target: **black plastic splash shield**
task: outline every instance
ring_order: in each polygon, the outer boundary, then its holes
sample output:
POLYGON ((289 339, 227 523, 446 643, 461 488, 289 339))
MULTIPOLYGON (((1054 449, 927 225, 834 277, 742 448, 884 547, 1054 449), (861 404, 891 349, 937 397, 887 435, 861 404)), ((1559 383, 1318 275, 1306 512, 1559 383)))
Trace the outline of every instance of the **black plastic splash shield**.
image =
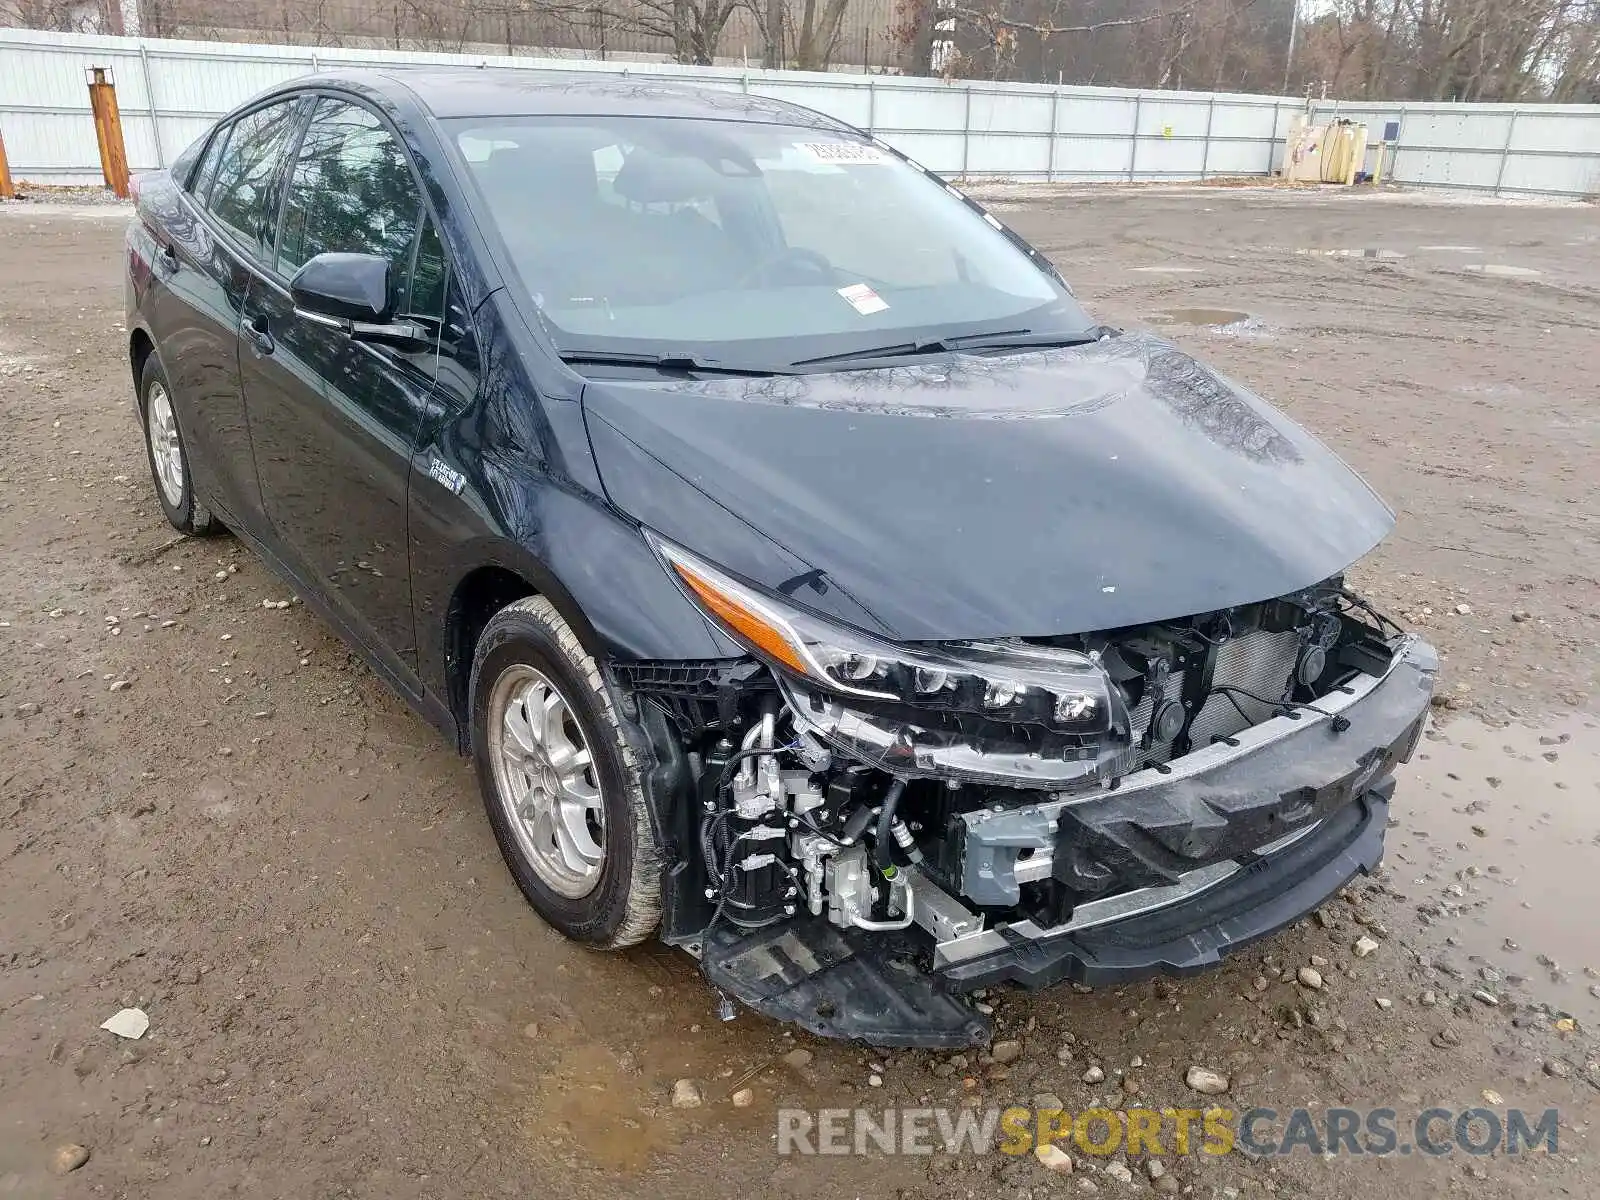
POLYGON ((993 1034, 992 1023, 926 973, 914 958, 910 943, 883 933, 844 932, 820 919, 807 916, 753 932, 723 925, 702 942, 702 971, 714 986, 774 1020, 796 1023, 817 1036, 855 1040, 882 1047, 954 1048, 987 1043, 993 1034))

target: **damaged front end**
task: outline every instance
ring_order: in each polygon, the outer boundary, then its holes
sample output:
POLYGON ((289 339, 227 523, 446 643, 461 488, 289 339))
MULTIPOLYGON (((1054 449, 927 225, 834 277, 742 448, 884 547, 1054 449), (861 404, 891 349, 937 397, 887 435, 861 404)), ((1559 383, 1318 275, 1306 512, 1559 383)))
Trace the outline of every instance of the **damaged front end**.
POLYGON ((668 859, 666 937, 697 954, 711 983, 760 1011, 818 1032, 886 1045, 952 1046, 985 1040, 990 1025, 962 993, 999 983, 1105 982, 1196 970, 1303 915, 1380 857, 1394 767, 1408 759, 1422 733, 1438 660, 1429 645, 1391 625, 1336 578, 1285 597, 1172 621, 1068 637, 897 646, 822 620, 735 581, 673 546, 656 546, 695 600, 750 651, 750 658, 706 663, 641 663, 618 667, 619 684, 635 697, 658 759, 651 785, 668 859))

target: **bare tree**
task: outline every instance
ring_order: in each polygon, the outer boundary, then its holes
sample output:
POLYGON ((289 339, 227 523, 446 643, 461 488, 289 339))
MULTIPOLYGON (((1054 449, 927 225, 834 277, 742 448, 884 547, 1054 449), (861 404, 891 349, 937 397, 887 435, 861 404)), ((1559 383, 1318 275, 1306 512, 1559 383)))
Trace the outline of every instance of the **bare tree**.
MULTIPOLYGON (((822 70, 839 54, 847 25, 855 38, 873 25, 851 24, 852 0, 228 0, 140 0, 141 32, 149 36, 261 36, 312 44, 372 43, 449 52, 499 44, 510 54, 523 47, 568 47, 605 56, 619 46, 697 64, 713 63, 731 30, 758 39, 766 65, 822 70)), ((1163 87, 1274 91, 1283 86, 1289 39, 1297 9, 1294 0, 894 0, 894 27, 886 30, 913 73, 1163 87)), ((1305 5, 1290 89, 1317 89, 1352 98, 1592 102, 1600 98, 1600 0, 1319 0, 1305 5)), ((121 0, 0 0, 0 24, 69 28, 116 29, 121 0)), ((884 0, 854 0, 858 15, 884 0)))
POLYGON ((103 0, 90 5, 70 0, 0 0, 0 26, 14 26, 72 32, 99 32, 114 28, 111 12, 103 0))
POLYGON ((1339 95, 1473 101, 1512 101, 1591 96, 1596 73, 1596 51, 1600 44, 1600 4, 1593 0, 1336 0, 1308 25, 1298 84, 1320 83, 1339 95))
POLYGON ((764 43, 764 66, 787 66, 802 70, 826 70, 837 47, 849 0, 749 0, 747 8, 764 43))

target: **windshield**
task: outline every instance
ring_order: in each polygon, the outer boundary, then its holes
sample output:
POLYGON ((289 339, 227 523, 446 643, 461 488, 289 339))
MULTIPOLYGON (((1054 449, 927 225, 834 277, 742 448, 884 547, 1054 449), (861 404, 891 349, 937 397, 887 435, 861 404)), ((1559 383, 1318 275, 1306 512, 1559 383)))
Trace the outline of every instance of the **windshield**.
POLYGON ((562 353, 680 354, 723 363, 783 363, 899 343, 995 332, 1077 336, 1093 326, 1066 288, 1027 252, 942 185, 870 141, 812 128, 724 121, 608 116, 458 120, 451 131, 525 287, 562 353))

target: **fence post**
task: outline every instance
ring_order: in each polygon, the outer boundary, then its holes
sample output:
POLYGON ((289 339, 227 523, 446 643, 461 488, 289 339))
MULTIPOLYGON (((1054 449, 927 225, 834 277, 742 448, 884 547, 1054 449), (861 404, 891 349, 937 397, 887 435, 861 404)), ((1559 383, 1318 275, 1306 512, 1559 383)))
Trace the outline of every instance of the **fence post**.
POLYGON ((868 92, 869 96, 866 130, 869 136, 875 136, 875 113, 876 103, 875 82, 869 74, 868 92))
POLYGON ((965 103, 962 134, 962 158, 960 175, 964 180, 967 176, 970 158, 972 95, 972 89, 969 83, 965 90, 965 103))
POLYGON ((1399 156, 1404 143, 1405 125, 1408 110, 1407 106, 1402 104, 1399 119, 1393 154, 1391 158, 1389 177, 1392 183, 1401 183, 1398 173, 1399 156))
POLYGON ((1060 105, 1061 97, 1059 90, 1052 92, 1052 108, 1047 161, 1046 182, 1054 182, 1057 148, 1057 142, 1059 131, 1060 105))
POLYGON ((1499 164, 1494 192, 1495 197, 1500 196, 1507 167, 1509 155, 1514 140, 1514 136, 1520 109, 1513 109, 1508 124, 1508 128, 1499 164))
POLYGON ((90 67, 89 72, 89 88, 91 105, 105 182, 118 198, 129 199, 129 174, 122 128, 110 67, 90 67))
MULTIPOLYGON (((1273 166, 1280 137, 1279 131, 1282 105, 1281 101, 1275 101, 1273 108, 1273 121, 1271 134, 1268 140, 1268 159, 1266 174, 1269 179, 1273 176, 1273 166)), ((1288 164, 1286 160, 1285 169, 1287 173, 1288 164)))
POLYGON ((160 120, 158 115, 148 52, 145 42, 141 39, 139 46, 144 84, 146 91, 147 108, 157 160, 157 167, 167 166, 160 128, 160 120))
POLYGON ((1135 182, 1137 159, 1137 145, 1139 137, 1139 131, 1142 114, 1142 93, 1136 93, 1133 123, 1130 139, 1130 159, 1128 169, 1128 182, 1135 182))
POLYGON ((1209 97, 1202 165, 1200 176, 1202 183, 1207 178, 1216 104, 1215 93, 1209 97))
POLYGON ((0 199, 15 199, 15 189, 9 167, 4 145, 3 134, 0 134, 0 199))

